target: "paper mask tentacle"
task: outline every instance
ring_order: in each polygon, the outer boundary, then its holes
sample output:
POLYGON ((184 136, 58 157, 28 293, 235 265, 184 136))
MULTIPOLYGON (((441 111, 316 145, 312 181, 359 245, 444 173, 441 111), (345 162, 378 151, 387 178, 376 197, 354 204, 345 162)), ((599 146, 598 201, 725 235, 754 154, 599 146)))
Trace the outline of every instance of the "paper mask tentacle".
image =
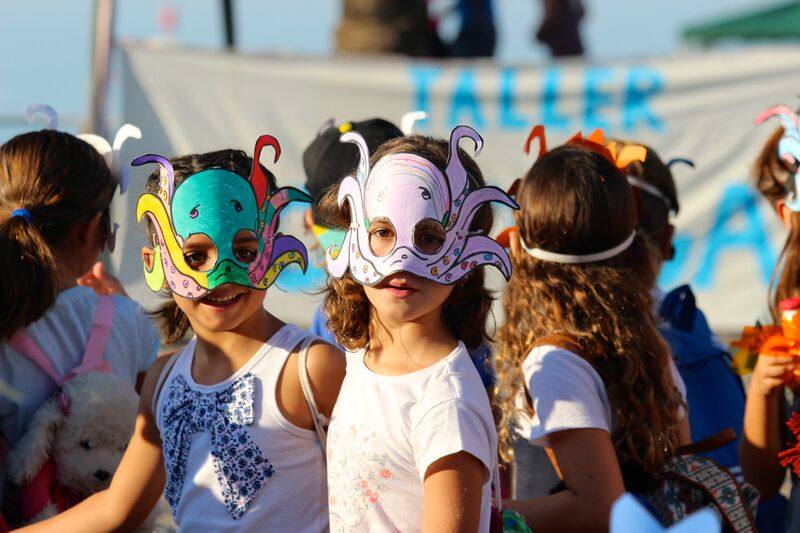
POLYGON ((142 133, 140 129, 132 124, 126 123, 118 130, 114 138, 112 148, 112 161, 111 166, 118 175, 120 194, 125 194, 127 190, 130 179, 130 171, 128 166, 122 164, 120 157, 121 149, 125 141, 129 139, 142 139, 142 133))
POLYGON ((99 153, 103 156, 110 168, 113 162, 112 157, 112 147, 106 139, 96 134, 90 133, 77 135, 79 138, 89 144, 99 153))
POLYGON ((452 274, 454 278, 446 282, 451 283, 459 279, 478 266, 487 265, 496 266, 507 280, 511 276, 511 264, 507 253, 503 247, 491 238, 483 235, 474 235, 467 237, 461 250, 453 261, 449 261, 449 265, 443 263, 444 268, 440 274, 440 278, 447 280, 447 274, 452 274))
POLYGON ((416 110, 405 113, 401 118, 400 125, 400 129, 404 136, 411 136, 414 132, 414 127, 416 122, 424 120, 427 118, 427 112, 420 110, 416 110))
POLYGON ((140 166, 149 163, 155 163, 159 165, 160 171, 160 188, 159 195, 169 212, 169 204, 174 193, 174 170, 169 160, 162 156, 155 154, 147 154, 137 158, 132 161, 131 165, 136 166, 140 166))
POLYGON ((782 125, 786 131, 797 131, 800 120, 793 109, 786 105, 777 105, 762 112, 755 120, 755 125, 760 125, 768 119, 774 117, 778 117, 782 125))
POLYGON ((685 158, 676 157, 669 160, 666 164, 667 168, 671 170, 673 165, 680 163, 690 166, 691 168, 695 168, 695 164, 692 160, 685 158))
POLYGON ((458 213, 458 219, 453 229, 462 231, 468 230, 475 215, 480 207, 487 202, 495 202, 500 203, 514 209, 519 209, 517 203, 505 192, 501 189, 493 186, 486 186, 471 192, 464 200, 458 213))
POLYGON ((282 187, 275 192, 270 198, 266 206, 265 215, 265 231, 271 226, 274 234, 274 226, 277 225, 278 217, 283 208, 291 202, 296 201, 308 203, 312 203, 313 199, 306 193, 294 187, 282 187))
POLYGON ((356 144, 359 151, 359 161, 356 173, 356 178, 363 188, 366 184, 370 169, 369 164, 369 150, 365 140, 358 132, 353 131, 349 131, 340 136, 340 142, 347 142, 356 144))
POLYGON ((778 144, 778 157, 790 164, 795 165, 793 179, 794 190, 790 190, 786 198, 786 204, 789 209, 795 212, 800 212, 800 166, 800 119, 792 109, 785 105, 777 105, 763 112, 756 118, 756 124, 760 124, 772 117, 778 117, 784 128, 784 133, 778 144))
POLYGON ((277 162, 281 154, 281 148, 279 142, 274 136, 268 135, 261 135, 256 141, 254 149, 253 164, 249 181, 256 195, 256 205, 261 208, 269 195, 269 180, 267 175, 262 168, 260 164, 261 153, 264 147, 271 146, 275 152, 273 163, 277 162))
POLYGON ((164 274, 171 290, 178 295, 190 298, 197 298, 210 292, 203 287, 208 285, 207 273, 193 270, 185 261, 181 247, 175 235, 164 203, 156 196, 146 192, 140 198, 137 205, 137 220, 141 221, 145 215, 150 216, 155 230, 160 250, 164 274))
MULTIPOLYGON (((277 191, 270 198, 266 209, 265 224, 261 235, 264 241, 264 248, 257 258, 248 268, 250 280, 259 286, 277 256, 274 247, 277 243, 275 235, 279 221, 279 214, 290 202, 295 201, 312 202, 312 198, 302 191, 293 187, 283 187, 277 191)), ((305 257, 305 246, 299 244, 303 254, 305 257)), ((303 264, 303 271, 305 271, 307 260, 303 264)))
POLYGON ((251 279, 257 288, 266 288, 273 284, 275 280, 285 267, 293 263, 298 264, 303 272, 306 272, 308 263, 306 248, 304 244, 293 236, 278 234, 275 238, 269 261, 265 270, 260 279, 254 280, 251 275, 251 279))
POLYGON ((31 124, 36 122, 37 117, 41 116, 46 119, 46 124, 45 129, 52 129, 54 130, 58 128, 58 115, 54 108, 46 104, 40 104, 31 104, 26 109, 26 120, 31 124))
POLYGON ((338 193, 338 203, 341 207, 346 200, 349 204, 351 216, 351 225, 347 232, 340 251, 334 259, 330 250, 326 250, 326 258, 328 269, 332 275, 338 278, 342 277, 349 267, 367 275, 379 276, 373 260, 373 255, 369 247, 369 236, 364 223, 359 223, 355 221, 364 221, 366 217, 365 207, 362 189, 358 181, 353 176, 348 176, 341 183, 338 193))
POLYGON ((534 139, 538 139, 539 143, 539 150, 537 158, 541 158, 547 151, 547 146, 544 125, 538 124, 532 129, 525 144, 524 149, 525 154, 529 154, 531 145, 534 139))
POLYGON ((479 133, 470 127, 465 125, 461 125, 454 128, 451 133, 449 144, 449 148, 448 161, 445 169, 452 197, 451 200, 457 198, 467 186, 468 181, 467 172, 462 163, 459 157, 458 150, 460 140, 465 137, 469 138, 474 142, 475 148, 475 157, 479 155, 483 146, 483 140, 479 133))

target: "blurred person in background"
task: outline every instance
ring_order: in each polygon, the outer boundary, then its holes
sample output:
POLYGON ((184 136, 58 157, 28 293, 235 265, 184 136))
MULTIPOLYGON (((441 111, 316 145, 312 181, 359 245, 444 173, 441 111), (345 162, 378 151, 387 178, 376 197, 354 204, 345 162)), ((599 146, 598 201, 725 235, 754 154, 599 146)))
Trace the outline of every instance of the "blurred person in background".
POLYGON ((543 12, 542 21, 535 35, 535 40, 547 46, 550 50, 553 57, 581 56, 585 53, 580 33, 580 23, 585 14, 585 10, 581 0, 541 0, 543 12))

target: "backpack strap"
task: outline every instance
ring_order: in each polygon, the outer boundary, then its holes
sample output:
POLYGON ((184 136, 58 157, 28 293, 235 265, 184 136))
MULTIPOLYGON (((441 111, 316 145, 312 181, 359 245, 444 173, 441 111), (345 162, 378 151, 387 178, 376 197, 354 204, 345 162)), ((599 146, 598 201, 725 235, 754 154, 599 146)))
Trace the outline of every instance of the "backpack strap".
POLYGON ((63 379, 55 370, 51 362, 36 342, 30 336, 24 328, 20 328, 8 341, 10 347, 27 358, 51 378, 59 388, 63 385, 63 379))
POLYGON ((737 436, 735 431, 729 427, 704 439, 679 447, 676 452, 677 455, 685 455, 689 454, 696 455, 703 455, 718 449, 736 440, 737 436))
POLYGON ((151 412, 154 417, 157 417, 157 406, 159 397, 167 378, 182 352, 178 351, 169 355, 163 356, 168 358, 166 363, 162 368, 157 381, 156 384, 151 401, 151 412))
POLYGON ((106 347, 110 338, 111 330, 115 313, 115 301, 113 296, 103 295, 98 297, 97 308, 92 328, 89 335, 85 351, 80 365, 70 370, 65 379, 66 380, 89 371, 103 372, 107 373, 111 372, 111 367, 104 357, 106 347))
POLYGON ((319 412, 315 401, 308 374, 307 365, 308 353, 311 346, 316 339, 313 337, 307 337, 302 341, 298 357, 298 370, 301 387, 312 418, 313 425, 323 451, 323 455, 326 456, 326 446, 327 436, 325 428, 329 422, 329 419, 319 412))
POLYGON ((664 479, 676 479, 698 488, 708 496, 719 513, 724 525, 731 531, 738 533, 757 532, 750 506, 755 507, 756 503, 752 497, 746 497, 743 490, 731 472, 711 459, 696 455, 679 455, 672 458, 664 475, 664 479))

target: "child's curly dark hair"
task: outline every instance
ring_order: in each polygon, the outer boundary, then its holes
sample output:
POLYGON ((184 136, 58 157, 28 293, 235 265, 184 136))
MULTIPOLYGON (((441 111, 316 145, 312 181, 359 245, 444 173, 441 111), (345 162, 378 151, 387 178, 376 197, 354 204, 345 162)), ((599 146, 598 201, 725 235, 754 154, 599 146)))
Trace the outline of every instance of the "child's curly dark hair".
MULTIPOLYGON (((485 275, 482 268, 478 268, 458 282, 445 302, 442 317, 450 333, 472 350, 488 339, 492 339, 487 332, 487 321, 494 295, 485 287, 485 275)), ((366 346, 369 340, 372 309, 362 286, 347 271, 341 279, 331 278, 328 283, 325 305, 329 328, 335 335, 339 343, 347 349, 356 350, 366 346)), ((443 172, 447 164, 449 145, 447 141, 424 136, 415 135, 391 140, 381 145, 371 157, 372 165, 386 155, 403 152, 416 154, 429 160, 443 172)), ((319 204, 318 211, 327 226, 337 228, 347 228, 350 224, 350 214, 346 205, 339 207, 337 201, 337 187, 331 187, 319 204)), ((488 234, 493 224, 491 206, 480 207, 469 229, 488 234)), ((485 181, 475 161, 460 149, 459 157, 473 185, 484 186, 485 181)))

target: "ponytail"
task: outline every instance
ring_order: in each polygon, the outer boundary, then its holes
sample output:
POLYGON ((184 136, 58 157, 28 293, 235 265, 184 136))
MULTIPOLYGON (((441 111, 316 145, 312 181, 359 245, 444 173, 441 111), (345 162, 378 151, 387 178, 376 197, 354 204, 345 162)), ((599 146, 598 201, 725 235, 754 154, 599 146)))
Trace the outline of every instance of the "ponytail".
POLYGON ((11 337, 17 329, 24 327, 41 317, 54 303, 58 290, 58 278, 55 259, 49 245, 32 222, 18 216, 13 216, 0 223, 0 303, 0 341, 4 341, 11 337))
POLYGON ((42 317, 53 306, 59 290, 59 273, 70 250, 66 238, 72 228, 108 208, 116 183, 104 159, 92 146, 68 133, 52 130, 42 130, 16 136, 0 147, 0 342, 7 340, 21 327, 25 327, 42 317))

